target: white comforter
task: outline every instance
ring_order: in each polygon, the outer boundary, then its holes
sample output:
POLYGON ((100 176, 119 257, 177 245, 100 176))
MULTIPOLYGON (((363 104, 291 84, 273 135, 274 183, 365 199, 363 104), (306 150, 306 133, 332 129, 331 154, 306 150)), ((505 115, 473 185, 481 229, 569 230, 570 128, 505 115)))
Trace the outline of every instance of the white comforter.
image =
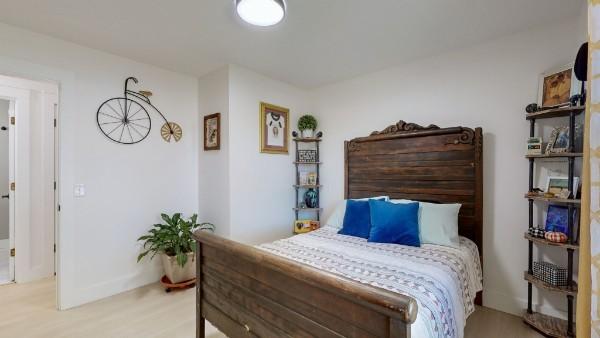
POLYGON ((419 248, 392 244, 369 243, 361 238, 336 234, 338 229, 325 227, 319 230, 259 246, 263 250, 368 284, 413 297, 418 302, 418 316, 411 329, 413 337, 422 338, 455 337, 462 338, 467 317, 474 311, 474 299, 477 292, 482 290, 482 272, 476 245, 468 239, 460 237, 460 249, 426 244, 419 248))

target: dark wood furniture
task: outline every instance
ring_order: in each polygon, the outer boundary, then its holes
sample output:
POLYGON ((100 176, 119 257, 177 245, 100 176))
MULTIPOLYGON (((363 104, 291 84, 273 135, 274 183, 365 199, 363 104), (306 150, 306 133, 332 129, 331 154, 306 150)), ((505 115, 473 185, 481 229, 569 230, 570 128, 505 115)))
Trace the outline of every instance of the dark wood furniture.
POLYGON ((569 117, 569 147, 568 152, 560 153, 547 153, 540 155, 525 155, 529 162, 529 193, 525 195, 529 204, 529 228, 534 227, 534 201, 557 204, 566 204, 568 208, 568 224, 569 228, 568 243, 558 244, 542 239, 535 238, 525 233, 525 237, 528 241, 528 270, 523 273, 528 285, 528 306, 523 318, 526 323, 548 336, 555 337, 575 337, 574 310, 574 299, 577 293, 577 284, 573 279, 573 255, 579 246, 576 240, 573 221, 576 209, 580 207, 581 200, 572 195, 567 198, 536 196, 530 194, 534 189, 534 172, 536 160, 551 159, 566 159, 568 167, 568 191, 574 191, 575 162, 576 158, 582 158, 583 154, 575 151, 575 120, 577 115, 585 112, 585 106, 578 106, 546 110, 526 114, 526 118, 530 123, 530 137, 534 137, 536 120, 563 117, 569 117), (568 265, 567 270, 568 285, 564 287, 555 287, 544 282, 533 276, 533 249, 534 243, 538 245, 563 248, 567 250, 568 265), (565 295, 567 299, 567 321, 544 314, 533 312, 533 306, 532 291, 533 285, 540 289, 565 295))
MULTIPOLYGON (((204 337, 205 318, 229 337, 389 337, 400 338, 411 337, 410 331, 417 314, 417 303, 413 298, 364 284, 204 232, 197 232, 195 236, 197 243, 197 331, 197 337, 204 337)), ((460 234, 473 240, 482 251, 482 208, 483 204, 482 149, 482 132, 480 128, 473 129, 460 127, 442 129, 433 125, 425 127, 401 121, 380 132, 373 132, 371 136, 355 139, 345 143, 345 195, 349 198, 377 195, 389 195, 394 198, 407 198, 447 203, 462 203, 459 219, 460 234)), ((481 293, 476 302, 481 304, 481 293)))

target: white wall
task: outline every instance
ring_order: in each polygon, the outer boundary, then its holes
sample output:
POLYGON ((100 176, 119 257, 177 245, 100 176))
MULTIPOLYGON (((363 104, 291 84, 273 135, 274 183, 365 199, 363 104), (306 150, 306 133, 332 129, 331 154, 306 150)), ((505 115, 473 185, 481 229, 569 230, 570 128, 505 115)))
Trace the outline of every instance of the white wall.
POLYGON ((294 213, 292 209, 295 203, 293 186, 295 177, 295 170, 293 164, 295 148, 293 142, 289 141, 289 154, 285 155, 260 153, 259 136, 259 102, 265 102, 290 109, 290 140, 292 130, 296 129, 297 118, 310 110, 307 92, 291 85, 271 79, 238 66, 230 66, 229 71, 230 85, 229 134, 231 201, 231 238, 247 243, 259 243, 289 236, 293 230, 294 213))
POLYGON ((207 75, 199 79, 199 121, 200 125, 199 146, 199 221, 204 222, 210 222, 216 225, 216 233, 221 236, 229 237, 231 233, 230 224, 230 206, 229 145, 229 66, 207 75), (208 151, 203 151, 204 134, 203 117, 215 113, 221 113, 221 125, 220 150, 208 151))
POLYGON ((298 117, 309 110, 308 93, 291 85, 269 78, 235 65, 231 65, 226 68, 200 78, 200 111, 202 116, 219 111, 222 115, 221 151, 201 151, 199 168, 200 176, 200 202, 199 209, 202 220, 215 222, 219 233, 235 240, 250 244, 255 244, 289 236, 293 232, 294 180, 295 174, 293 162, 295 148, 293 142, 289 142, 289 154, 284 155, 260 153, 259 138, 259 106, 261 101, 285 107, 290 109, 290 132, 296 127, 298 117))
POLYGON ((11 75, 43 80, 54 80, 60 83, 60 168, 59 199, 61 204, 59 238, 59 298, 61 308, 68 308, 156 281, 161 273, 158 262, 137 264, 135 260, 140 249, 135 240, 154 223, 160 221, 159 213, 181 211, 188 215, 196 211, 198 206, 197 178, 198 154, 198 84, 196 79, 9 26, 0 24, 0 74, 11 75), (156 113, 150 112, 154 124, 150 136, 140 144, 127 146, 112 143, 99 132, 95 120, 96 109, 105 99, 121 95, 125 78, 132 75, 140 79, 139 89, 153 90, 152 102, 171 120, 180 124, 184 132, 182 140, 176 144, 166 144, 159 135, 160 121, 156 113), (87 195, 82 198, 73 198, 73 185, 77 183, 85 184, 87 195))
MULTIPOLYGON (((0 195, 4 195, 9 193, 9 132, 8 129, 4 131, 0 131, 0 195)), ((9 199, 0 199, 0 240, 5 240, 9 238, 9 199)), ((5 100, 0 100, 0 127, 9 127, 8 113, 9 107, 9 101, 5 100)))
MULTIPOLYGON (((322 201, 328 215, 336 202, 343 198, 343 141, 356 137, 368 135, 371 131, 380 130, 400 120, 426 125, 432 123, 445 127, 457 126, 482 127, 484 132, 484 305, 518 314, 526 307, 527 287, 522 276, 527 267, 527 243, 522 237, 527 228, 527 201, 522 197, 527 188, 528 162, 523 158, 525 141, 528 134, 528 124, 524 118, 524 106, 536 100, 539 74, 550 68, 572 62, 579 45, 585 41, 580 22, 552 23, 552 25, 493 41, 470 48, 452 52, 314 90, 313 97, 321 128, 324 132, 322 179, 323 184, 322 201)), ((547 312, 554 313, 555 309, 564 310, 567 304, 564 298, 546 300, 534 294, 534 300, 540 300, 547 312)))

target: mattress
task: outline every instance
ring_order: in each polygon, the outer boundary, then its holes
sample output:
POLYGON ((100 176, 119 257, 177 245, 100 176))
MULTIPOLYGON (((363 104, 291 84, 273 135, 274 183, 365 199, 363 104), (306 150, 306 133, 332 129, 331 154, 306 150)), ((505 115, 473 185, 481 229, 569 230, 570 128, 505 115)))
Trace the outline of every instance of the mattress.
POLYGON ((258 246, 262 250, 361 282, 414 298, 418 304, 418 316, 411 328, 412 337, 455 337, 462 338, 467 317, 475 310, 474 301, 477 292, 482 290, 482 272, 477 246, 467 238, 460 237, 460 248, 455 248, 426 244, 419 248, 394 244, 368 243, 365 239, 337 234, 337 228, 325 227, 319 230, 258 246))

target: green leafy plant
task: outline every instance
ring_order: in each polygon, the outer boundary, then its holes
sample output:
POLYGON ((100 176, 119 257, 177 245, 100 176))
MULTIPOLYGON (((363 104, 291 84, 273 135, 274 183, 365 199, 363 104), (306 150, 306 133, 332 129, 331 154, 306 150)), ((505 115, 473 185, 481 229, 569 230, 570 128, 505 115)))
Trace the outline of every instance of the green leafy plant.
POLYGON ((304 115, 299 118, 298 123, 298 128, 300 131, 307 130, 316 130, 318 124, 316 119, 314 116, 310 115, 304 115))
POLYGON ((138 255, 137 261, 140 261, 149 254, 151 259, 158 253, 163 253, 169 256, 175 256, 179 266, 184 267, 188 259, 187 253, 195 252, 196 248, 192 235, 193 231, 199 230, 205 230, 214 231, 215 226, 210 223, 203 223, 197 224, 197 215, 195 214, 187 220, 182 217, 180 213, 176 213, 171 217, 166 214, 160 214, 166 224, 154 224, 147 234, 137 239, 144 242, 143 247, 144 251, 138 255))

